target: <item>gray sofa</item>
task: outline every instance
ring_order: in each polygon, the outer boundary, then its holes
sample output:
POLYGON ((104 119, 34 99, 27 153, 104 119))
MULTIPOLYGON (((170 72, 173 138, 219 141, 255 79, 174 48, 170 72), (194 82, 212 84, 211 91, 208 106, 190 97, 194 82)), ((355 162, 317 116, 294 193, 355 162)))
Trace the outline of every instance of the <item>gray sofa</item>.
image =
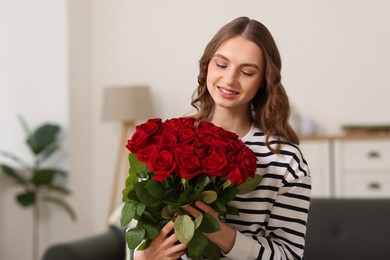
MULTIPOLYGON (((390 259, 390 199, 312 199, 309 216, 304 260, 367 260, 390 259)), ((42 260, 123 260, 125 256, 125 250, 124 231, 114 227, 103 234, 77 241, 55 245, 48 248, 42 260)))

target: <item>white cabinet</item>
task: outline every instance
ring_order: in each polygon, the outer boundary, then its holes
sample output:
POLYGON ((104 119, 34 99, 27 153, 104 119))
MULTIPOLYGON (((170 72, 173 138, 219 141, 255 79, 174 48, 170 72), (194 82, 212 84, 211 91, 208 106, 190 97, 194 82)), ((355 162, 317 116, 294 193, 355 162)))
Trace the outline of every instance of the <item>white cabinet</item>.
POLYGON ((305 139, 307 140, 301 141, 300 148, 302 151, 304 157, 308 163, 310 171, 312 183, 312 197, 331 197, 332 194, 331 189, 331 142, 326 139, 305 139))
POLYGON ((341 136, 337 137, 302 138, 300 146, 304 156, 309 165, 312 179, 312 197, 332 197, 339 198, 343 197, 354 198, 390 198, 390 137, 360 136, 354 137, 341 136))
POLYGON ((342 139, 334 141, 335 176, 335 193, 336 197, 364 197, 369 198, 390 197, 390 139, 342 139))

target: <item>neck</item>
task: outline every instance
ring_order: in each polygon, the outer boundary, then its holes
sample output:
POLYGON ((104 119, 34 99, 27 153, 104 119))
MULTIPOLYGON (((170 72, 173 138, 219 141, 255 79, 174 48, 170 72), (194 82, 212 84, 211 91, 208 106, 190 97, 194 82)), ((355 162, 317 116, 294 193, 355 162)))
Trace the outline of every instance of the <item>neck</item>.
POLYGON ((220 111, 214 111, 213 115, 210 121, 214 124, 225 129, 226 130, 236 133, 239 137, 240 138, 244 137, 248 132, 250 129, 252 124, 252 120, 248 113, 235 113, 230 111, 224 110, 226 111, 222 111, 218 110, 220 111))

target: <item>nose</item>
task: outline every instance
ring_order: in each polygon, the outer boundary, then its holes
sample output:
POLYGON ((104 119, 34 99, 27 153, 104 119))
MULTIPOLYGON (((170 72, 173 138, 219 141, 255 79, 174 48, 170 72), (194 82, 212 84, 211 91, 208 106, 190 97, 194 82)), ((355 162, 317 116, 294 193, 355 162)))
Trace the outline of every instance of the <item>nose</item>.
POLYGON ((227 86, 232 86, 237 85, 238 75, 237 70, 233 69, 235 68, 229 67, 231 68, 226 69, 224 74, 224 78, 225 84, 229 85, 227 86))

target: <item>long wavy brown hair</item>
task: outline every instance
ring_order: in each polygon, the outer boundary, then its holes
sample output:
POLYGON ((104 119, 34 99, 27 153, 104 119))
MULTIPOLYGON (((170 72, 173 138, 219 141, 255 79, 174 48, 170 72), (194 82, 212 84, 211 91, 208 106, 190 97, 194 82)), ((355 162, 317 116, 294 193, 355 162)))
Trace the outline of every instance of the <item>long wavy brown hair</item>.
POLYGON ((207 89, 207 75, 209 62, 221 44, 226 40, 235 36, 241 36, 257 44, 262 51, 265 59, 265 69, 264 73, 265 77, 260 88, 251 102, 252 114, 252 118, 254 125, 263 131, 266 136, 266 144, 273 152, 279 152, 280 146, 279 144, 276 149, 271 148, 269 141, 271 135, 281 141, 285 141, 299 144, 299 140, 297 135, 289 124, 290 108, 288 97, 284 88, 281 82, 281 69, 282 65, 280 55, 274 39, 268 29, 261 23, 247 17, 239 17, 225 25, 219 30, 207 45, 199 62, 198 86, 193 95, 191 105, 196 108, 197 114, 193 116, 198 120, 209 120, 214 106, 214 102, 207 89))

